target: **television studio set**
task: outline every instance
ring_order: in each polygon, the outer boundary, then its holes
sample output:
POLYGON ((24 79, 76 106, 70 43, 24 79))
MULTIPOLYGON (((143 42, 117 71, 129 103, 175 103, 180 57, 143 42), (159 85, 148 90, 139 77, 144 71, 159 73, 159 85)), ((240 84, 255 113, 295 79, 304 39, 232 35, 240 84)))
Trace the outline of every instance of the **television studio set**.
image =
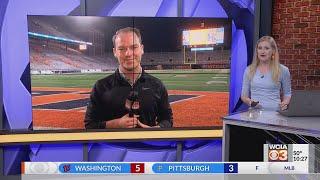
POLYGON ((0 104, 0 180, 100 179, 185 179, 246 180, 250 179, 273 180, 320 179, 320 4, 317 0, 108 0, 0 0, 0 104))

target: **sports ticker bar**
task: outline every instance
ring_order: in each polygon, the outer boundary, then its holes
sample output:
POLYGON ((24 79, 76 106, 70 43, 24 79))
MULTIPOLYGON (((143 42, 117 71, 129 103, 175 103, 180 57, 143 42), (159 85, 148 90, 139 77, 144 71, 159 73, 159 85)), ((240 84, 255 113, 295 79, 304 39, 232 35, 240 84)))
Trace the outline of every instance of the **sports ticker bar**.
POLYGON ((107 162, 24 162, 22 172, 25 174, 232 174, 301 174, 305 174, 309 173, 305 162, 246 162, 222 163, 214 162, 202 163, 196 162, 192 163, 190 162, 186 163, 176 162, 165 163, 161 162, 131 163, 107 162))
POLYGON ((54 174, 125 174, 156 174, 160 175, 169 174, 302 174, 315 173, 319 172, 315 162, 316 158, 315 151, 315 145, 309 144, 264 144, 264 162, 131 162, 68 162, 25 162, 21 164, 23 174, 43 174, 47 175, 54 174))

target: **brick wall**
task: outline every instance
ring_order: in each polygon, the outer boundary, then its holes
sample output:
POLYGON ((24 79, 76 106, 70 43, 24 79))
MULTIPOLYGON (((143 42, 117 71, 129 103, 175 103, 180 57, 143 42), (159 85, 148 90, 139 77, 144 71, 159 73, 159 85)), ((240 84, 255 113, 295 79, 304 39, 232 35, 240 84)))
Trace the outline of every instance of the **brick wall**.
POLYGON ((278 44, 280 51, 280 62, 289 67, 292 78, 292 89, 320 89, 320 0, 274 0, 273 21, 272 34, 278 44))

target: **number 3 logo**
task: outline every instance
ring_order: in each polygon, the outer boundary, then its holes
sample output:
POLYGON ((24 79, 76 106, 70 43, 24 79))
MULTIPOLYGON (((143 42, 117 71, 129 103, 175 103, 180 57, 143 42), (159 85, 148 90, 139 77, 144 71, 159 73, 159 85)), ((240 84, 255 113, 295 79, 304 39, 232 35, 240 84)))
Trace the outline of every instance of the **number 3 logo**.
POLYGON ((279 160, 284 161, 286 161, 288 159, 287 150, 280 150, 279 153, 279 160))

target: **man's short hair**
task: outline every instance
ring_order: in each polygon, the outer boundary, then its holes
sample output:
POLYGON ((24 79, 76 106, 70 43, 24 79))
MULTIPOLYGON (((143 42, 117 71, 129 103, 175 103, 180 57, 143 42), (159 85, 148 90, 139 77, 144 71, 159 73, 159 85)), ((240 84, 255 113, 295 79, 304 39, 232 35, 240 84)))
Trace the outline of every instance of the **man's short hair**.
POLYGON ((115 41, 117 37, 120 33, 128 33, 132 32, 136 34, 139 40, 140 44, 142 44, 142 40, 140 30, 136 28, 130 27, 125 27, 127 28, 118 29, 120 30, 116 31, 115 35, 113 35, 112 42, 113 40, 113 45, 115 48, 115 41))

